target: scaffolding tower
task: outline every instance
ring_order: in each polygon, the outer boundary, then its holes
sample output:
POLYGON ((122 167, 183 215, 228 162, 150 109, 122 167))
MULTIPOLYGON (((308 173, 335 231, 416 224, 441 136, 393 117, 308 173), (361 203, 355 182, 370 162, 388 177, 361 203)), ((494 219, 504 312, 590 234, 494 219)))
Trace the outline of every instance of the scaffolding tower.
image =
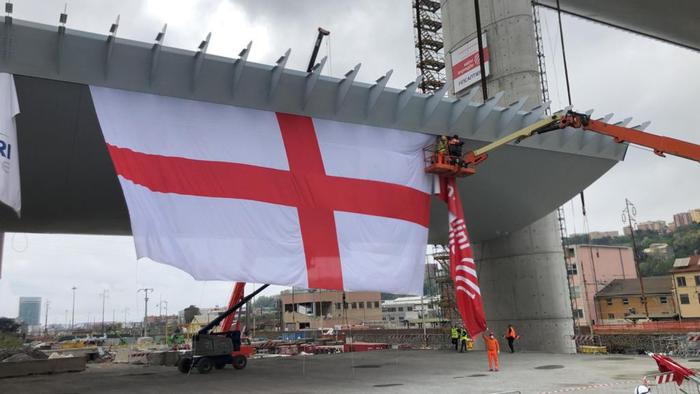
POLYGON ((435 0, 413 0, 413 16, 414 20, 416 55, 416 65, 418 74, 422 76, 422 80, 418 86, 419 90, 425 93, 429 93, 437 91, 443 87, 446 81, 445 73, 444 48, 442 33, 442 27, 440 6, 440 2, 435 0))
POLYGON ((444 245, 441 251, 437 251, 433 254, 433 258, 439 265, 439 269, 436 274, 436 281, 439 287, 440 296, 439 305, 443 320, 450 322, 452 327, 462 320, 457 309, 456 298, 454 286, 450 273, 450 257, 448 248, 444 245))

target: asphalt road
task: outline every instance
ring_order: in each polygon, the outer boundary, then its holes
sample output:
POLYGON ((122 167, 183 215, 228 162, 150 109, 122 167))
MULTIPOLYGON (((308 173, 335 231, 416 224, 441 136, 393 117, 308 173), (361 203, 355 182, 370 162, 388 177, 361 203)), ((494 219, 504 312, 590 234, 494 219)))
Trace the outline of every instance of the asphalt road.
MULTIPOLYGON (((410 351, 388 350, 384 351, 260 359, 250 360, 246 369, 238 371, 230 367, 203 375, 193 371, 190 375, 181 374, 173 367, 114 364, 90 364, 85 372, 0 379, 0 393, 188 393, 325 393, 500 393, 509 392, 532 393, 555 393, 575 390, 590 393, 632 393, 642 376, 656 373, 654 361, 644 356, 596 355, 559 355, 535 353, 501 353, 501 371, 489 372, 486 363, 486 356, 482 351, 462 354, 448 351, 410 351)), ((687 367, 700 366, 700 362, 687 362, 687 367)))

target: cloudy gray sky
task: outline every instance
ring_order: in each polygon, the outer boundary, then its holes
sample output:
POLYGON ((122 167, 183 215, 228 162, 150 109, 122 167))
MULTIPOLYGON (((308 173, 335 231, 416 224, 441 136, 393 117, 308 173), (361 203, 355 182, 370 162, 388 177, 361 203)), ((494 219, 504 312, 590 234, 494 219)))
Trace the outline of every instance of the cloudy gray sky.
MULTIPOLYGON (((165 45, 194 49, 209 31, 213 33, 209 53, 233 57, 252 39, 254 45, 249 60, 270 64, 288 48, 293 48, 288 68, 306 68, 317 25, 332 30, 330 45, 324 45, 319 55, 331 55, 324 73, 339 76, 360 61, 363 65, 357 80, 372 81, 390 69, 395 70, 389 86, 401 87, 415 78, 412 20, 410 0, 319 1, 135 0, 73 0, 68 3, 68 28, 105 33, 118 14, 122 16, 118 36, 151 42, 164 23, 169 23, 165 45)), ((123 320, 127 309, 127 319, 134 320, 143 315, 143 299, 136 290, 144 287, 155 288, 148 310, 153 310, 159 299, 168 300, 168 311, 176 311, 190 304, 209 306, 226 304, 232 284, 224 282, 196 282, 182 271, 146 260, 136 263, 132 240, 128 237, 8 234, 5 243, 3 271, 0 281, 0 316, 16 316, 18 296, 40 296, 50 301, 49 322, 64 323, 71 308, 71 286, 77 286, 76 321, 101 320, 100 291, 109 290, 105 318, 123 320)), ((565 16, 564 26, 574 107, 580 110, 595 109, 598 116, 614 112, 617 119, 633 116, 633 122, 653 121, 648 130, 700 143, 700 112, 696 108, 696 97, 700 89, 700 78, 695 77, 700 66, 700 54, 565 16)), ((672 157, 661 159, 646 151, 630 148, 626 159, 585 191, 590 230, 617 230, 621 228, 620 215, 626 196, 637 204, 639 221, 658 219, 671 220, 673 213, 700 207, 700 165, 672 157)), ((554 12, 542 10, 543 26, 552 106, 555 110, 567 105, 556 18, 554 12)), ((65 0, 15 0, 15 18, 56 25, 65 0)), ((584 227, 578 199, 566 205, 570 232, 582 232, 584 227)))

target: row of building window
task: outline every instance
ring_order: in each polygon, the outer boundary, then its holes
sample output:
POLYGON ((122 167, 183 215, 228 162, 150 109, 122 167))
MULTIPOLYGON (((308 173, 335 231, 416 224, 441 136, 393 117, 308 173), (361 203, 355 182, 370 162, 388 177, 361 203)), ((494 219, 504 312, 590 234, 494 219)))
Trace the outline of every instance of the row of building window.
MULTIPOLYGON (((383 308, 383 312, 403 312, 404 310, 404 307, 386 307, 388 308, 383 308)), ((413 309, 413 307, 411 306, 407 306, 405 309, 407 311, 412 311, 413 309)))
MULTIPOLYGON (((666 296, 660 296, 658 301, 662 304, 667 304, 668 302, 668 297, 666 296)), ((607 297, 606 302, 608 306, 612 306, 613 304, 613 300, 612 298, 608 298, 607 297)), ((629 298, 622 298, 622 301, 624 305, 629 305, 629 298)), ((644 300, 641 296, 640 299, 640 303, 644 304, 644 300)), ((648 297, 646 298, 650 298, 652 297, 648 297)))
MULTIPOLYGON (((686 281, 686 277, 682 276, 678 276, 676 279, 678 288, 679 287, 686 287, 687 285, 686 281)), ((694 278, 695 282, 695 286, 700 286, 700 275, 695 275, 694 278)))
MULTIPOLYGON (((378 301, 373 302, 369 301, 367 302, 359 302, 345 303, 345 309, 363 309, 368 308, 366 309, 379 308, 380 306, 380 302, 378 301)), ((341 309, 342 307, 342 303, 338 302, 337 302, 335 306, 336 309, 341 309)))
MULTIPOLYGON (((690 298, 688 294, 679 294, 679 298, 680 304, 690 304, 690 298)), ((700 292, 698 295, 697 293, 698 301, 699 303, 700 301, 700 292)))
MULTIPOLYGON (((608 313, 607 317, 609 318, 607 319, 616 319, 616 317, 614 313, 608 313)), ((625 313, 622 317, 626 318, 628 316, 631 314, 635 314, 637 312, 633 310, 635 309, 630 310, 634 313, 625 313)), ((664 315, 669 315, 670 313, 666 311, 664 311, 660 313, 664 315)))

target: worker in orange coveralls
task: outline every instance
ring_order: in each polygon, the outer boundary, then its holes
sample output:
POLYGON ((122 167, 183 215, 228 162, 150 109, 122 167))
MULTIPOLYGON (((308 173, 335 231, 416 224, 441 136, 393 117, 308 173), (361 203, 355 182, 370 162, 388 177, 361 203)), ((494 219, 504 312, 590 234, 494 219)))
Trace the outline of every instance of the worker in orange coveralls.
POLYGON ((498 341, 495 337, 493 332, 491 331, 488 336, 482 334, 483 339, 485 343, 488 357, 489 371, 499 371, 499 364, 498 355, 500 352, 500 345, 498 341))

